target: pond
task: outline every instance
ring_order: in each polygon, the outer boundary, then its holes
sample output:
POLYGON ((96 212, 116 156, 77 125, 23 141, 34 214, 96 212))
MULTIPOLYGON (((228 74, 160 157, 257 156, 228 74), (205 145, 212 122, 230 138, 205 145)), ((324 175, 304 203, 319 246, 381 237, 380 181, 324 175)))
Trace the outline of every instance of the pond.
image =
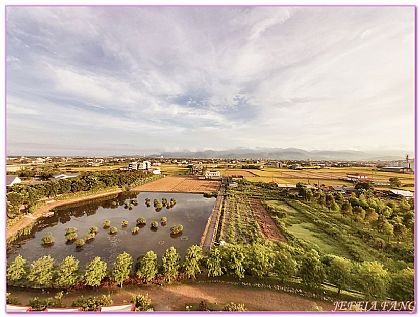
POLYGON ((160 258, 168 247, 174 246, 182 256, 190 245, 199 243, 216 198, 206 198, 201 194, 149 192, 126 192, 116 195, 57 208, 52 216, 39 219, 29 235, 18 238, 8 249, 8 262, 13 260, 19 253, 30 262, 48 253, 54 257, 57 263, 68 255, 74 255, 83 266, 95 256, 99 256, 110 264, 114 262, 117 255, 124 251, 132 255, 134 259, 150 250, 155 251, 160 258), (99 230, 95 238, 89 241, 79 250, 74 243, 68 243, 65 237, 66 227, 77 227, 78 238, 84 238, 88 232, 90 226, 97 226, 99 230), (168 210, 165 206, 158 212, 154 207, 154 198, 161 202, 164 196, 169 202, 172 197, 176 200, 176 204, 168 210), (41 239, 46 233, 51 233, 55 240, 53 246, 42 246, 41 239), (146 225, 140 227, 139 233, 133 236, 131 229, 136 226, 136 221, 140 216, 146 219, 146 225), (111 225, 118 228, 117 234, 111 236, 108 229, 103 228, 103 222, 107 219, 111 221, 111 225), (171 237, 170 227, 177 224, 183 225, 183 233, 171 237), (136 197, 139 205, 132 205, 132 210, 127 209, 125 203, 136 197), (157 221, 159 225, 156 231, 151 228, 151 221, 157 221), (147 207, 145 203, 146 196, 151 199, 151 206, 147 207), (128 220, 128 226, 122 228, 121 224, 123 220, 128 220), (167 222, 164 226, 160 221, 162 217, 167 217, 167 222))

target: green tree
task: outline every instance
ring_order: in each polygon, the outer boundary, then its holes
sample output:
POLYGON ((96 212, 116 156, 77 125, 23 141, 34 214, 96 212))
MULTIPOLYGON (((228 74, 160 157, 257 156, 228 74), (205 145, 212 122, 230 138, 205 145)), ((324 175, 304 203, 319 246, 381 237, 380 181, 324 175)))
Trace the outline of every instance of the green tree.
POLYGON ((399 178, 397 177, 393 177, 389 178, 389 180, 391 187, 396 188, 398 188, 402 186, 402 184, 399 178))
POLYGON ((351 285, 353 274, 352 276, 353 265, 351 261, 345 258, 337 256, 333 256, 330 262, 327 272, 328 280, 332 283, 336 285, 338 289, 338 294, 340 294, 341 290, 351 285))
POLYGON ((223 274, 221 265, 222 259, 222 255, 218 247, 211 247, 210 251, 207 254, 205 262, 206 262, 206 266, 208 271, 208 276, 211 277, 215 277, 220 276, 223 274))
POLYGON ((67 256, 59 265, 57 269, 57 275, 56 273, 55 283, 57 286, 67 288, 76 284, 79 278, 79 260, 78 260, 72 256, 67 256))
POLYGON ((25 259, 20 255, 18 255, 14 260, 7 268, 6 272, 7 282, 10 283, 14 283, 18 282, 22 279, 24 278, 27 273, 26 263, 27 263, 26 259, 25 259))
POLYGON ((298 274, 301 278, 303 283, 308 286, 313 287, 319 286, 323 282, 325 278, 325 271, 318 254, 315 250, 311 250, 306 254, 302 257, 300 267, 298 274))
POLYGON ((101 260, 101 258, 97 256, 90 262, 86 265, 84 277, 85 284, 91 286, 99 286, 104 277, 107 275, 107 263, 101 260))
POLYGON ((203 254, 202 247, 201 247, 197 245, 193 245, 187 249, 183 265, 184 271, 186 274, 188 278, 192 278, 195 279, 196 275, 196 274, 201 272, 200 265, 200 263, 203 258, 203 254))
POLYGON ((153 308, 151 304, 151 300, 148 295, 148 294, 144 295, 136 295, 131 298, 131 303, 135 304, 134 305, 134 311, 147 311, 153 308))
POLYGON ((346 216, 351 215, 352 213, 352 206, 347 199, 345 200, 344 200, 342 205, 341 208, 341 213, 346 216))
POLYGON ((296 262, 293 258, 290 253, 284 250, 279 250, 281 251, 276 252, 276 254, 274 270, 281 280, 284 281, 291 278, 292 276, 296 274, 297 267, 297 263, 296 262))
POLYGON ((157 273, 158 273, 157 262, 157 257, 156 253, 152 251, 148 251, 142 258, 139 264, 139 266, 137 272, 137 276, 144 279, 148 282, 149 282, 154 279, 157 273))
POLYGON ((179 264, 179 259, 180 259, 179 255, 174 247, 171 247, 166 250, 164 255, 162 259, 163 275, 166 281, 170 283, 172 281, 178 276, 179 264))
POLYGON ((251 274, 261 278, 269 274, 273 270, 275 263, 275 253, 269 247, 259 244, 252 244, 248 249, 247 260, 248 258, 248 269, 251 274))
POLYGON ((389 289, 389 293, 391 297, 395 300, 402 301, 414 301, 414 288, 415 290, 414 281, 414 270, 410 268, 407 268, 402 270, 395 273, 391 274, 391 280, 389 289))
POLYGON ((36 286, 41 287, 47 287, 51 286, 53 278, 54 268, 54 259, 49 255, 40 257, 40 258, 32 262, 29 274, 28 275, 28 280, 36 286))
POLYGON ((400 241, 401 240, 407 235, 407 228, 401 223, 398 222, 394 224, 393 229, 394 236, 400 241))
POLYGON ((122 287, 124 281, 128 278, 130 274, 132 269, 133 259, 131 255, 126 252, 123 252, 117 256, 116 262, 114 264, 111 276, 112 280, 117 283, 122 287))
POLYGON ((383 268, 383 265, 378 262, 367 262, 365 261, 358 266, 357 273, 357 283, 359 287, 359 290, 367 295, 368 299, 376 299, 374 298, 382 299, 386 298, 389 280, 389 276, 387 270, 383 268))
POLYGON ((240 245, 231 245, 226 248, 225 247, 226 259, 226 267, 230 270, 239 278, 244 278, 245 272, 244 264, 245 256, 243 249, 240 245))

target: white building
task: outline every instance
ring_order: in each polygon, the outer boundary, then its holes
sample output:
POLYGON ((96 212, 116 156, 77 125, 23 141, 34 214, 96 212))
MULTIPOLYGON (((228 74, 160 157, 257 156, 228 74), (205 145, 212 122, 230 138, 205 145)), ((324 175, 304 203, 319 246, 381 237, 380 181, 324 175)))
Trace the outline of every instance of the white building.
POLYGON ((14 175, 7 175, 6 178, 6 186, 9 187, 13 186, 15 184, 21 183, 21 179, 18 176, 14 175))
POLYGON ((365 174, 356 173, 354 174, 347 174, 347 180, 355 182, 362 181, 367 181, 369 180, 369 176, 365 174))
POLYGON ((128 169, 131 170, 137 170, 138 168, 138 162, 130 162, 128 166, 128 169))
POLYGON ((208 179, 220 178, 221 176, 220 171, 211 170, 207 170, 205 173, 205 177, 208 179))
POLYGON ((151 172, 156 175, 160 175, 161 174, 161 170, 158 168, 159 169, 155 169, 151 172))

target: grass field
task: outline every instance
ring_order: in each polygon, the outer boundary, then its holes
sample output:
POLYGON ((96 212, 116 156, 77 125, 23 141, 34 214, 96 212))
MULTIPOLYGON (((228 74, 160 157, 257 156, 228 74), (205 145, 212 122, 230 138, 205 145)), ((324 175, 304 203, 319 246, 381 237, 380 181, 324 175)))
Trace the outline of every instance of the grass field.
POLYGON ((189 168, 185 167, 181 167, 174 164, 163 164, 159 166, 160 169, 162 174, 167 175, 185 175, 189 172, 189 168))

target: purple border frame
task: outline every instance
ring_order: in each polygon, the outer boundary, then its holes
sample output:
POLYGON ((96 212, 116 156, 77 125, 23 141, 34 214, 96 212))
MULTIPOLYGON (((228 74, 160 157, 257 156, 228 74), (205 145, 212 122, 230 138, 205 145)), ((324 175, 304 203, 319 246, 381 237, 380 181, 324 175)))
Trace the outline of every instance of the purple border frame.
MULTIPOLYGON (((402 7, 414 9, 414 144, 414 164, 415 168, 414 179, 414 202, 415 214, 414 237, 414 268, 415 272, 414 279, 414 298, 417 305, 417 245, 416 241, 417 235, 417 193, 416 186, 418 181, 417 164, 417 131, 417 102, 418 98, 417 89, 417 6, 413 4, 359 4, 323 4, 248 4, 195 4, 191 5, 187 4, 145 4, 143 5, 135 4, 43 4, 39 5, 35 4, 19 4, 17 5, 5 5, 4 19, 5 27, 5 44, 4 48, 5 56, 5 108, 4 112, 5 118, 5 132, 4 136, 5 152, 6 160, 7 158, 7 64, 6 60, 7 56, 7 9, 10 7, 69 7, 73 8, 80 7, 140 7, 144 8, 151 7, 155 8, 160 7, 201 7, 205 8, 220 7, 318 7, 329 8, 333 7, 337 8, 358 7, 372 7, 370 8, 383 7, 400 8, 402 7)), ((306 311, 255 311, 241 312, 241 314, 324 314, 328 313, 351 314, 416 314, 418 310, 416 304, 414 311, 401 312, 395 311, 386 312, 378 311, 362 312, 340 311, 330 311, 312 312, 306 311)), ((207 312, 171 311, 157 311, 149 313, 154 314, 219 314, 228 312, 207 312)), ((52 314, 114 314, 130 314, 134 312, 55 312, 52 314)), ((48 314, 48 312, 28 312, 32 314, 48 314)), ((8 314, 22 314, 22 312, 10 312, 4 311, 8 314)), ((6 185, 6 165, 5 167, 4 181, 6 185)), ((6 211, 6 199, 3 203, 6 211)), ((7 290, 7 283, 5 279, 5 290, 7 290)), ((7 192, 3 188, 4 197, 7 192)), ((4 226, 5 232, 5 242, 6 240, 6 229, 4 226)), ((4 253, 7 258, 6 247, 4 253)), ((6 311, 6 302, 4 308, 6 311)))

